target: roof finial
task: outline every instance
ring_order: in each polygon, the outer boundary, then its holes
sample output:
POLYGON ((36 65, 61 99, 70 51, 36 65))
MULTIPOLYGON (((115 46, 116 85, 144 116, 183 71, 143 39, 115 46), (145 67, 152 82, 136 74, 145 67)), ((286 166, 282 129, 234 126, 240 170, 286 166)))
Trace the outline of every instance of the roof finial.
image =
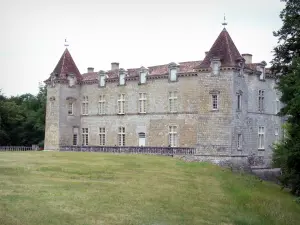
POLYGON ((225 28, 228 23, 226 21, 226 17, 224 12, 224 22, 221 24, 224 26, 224 30, 225 28))
POLYGON ((66 47, 70 46, 69 45, 67 41, 67 39, 65 39, 65 41, 64 46, 66 47))

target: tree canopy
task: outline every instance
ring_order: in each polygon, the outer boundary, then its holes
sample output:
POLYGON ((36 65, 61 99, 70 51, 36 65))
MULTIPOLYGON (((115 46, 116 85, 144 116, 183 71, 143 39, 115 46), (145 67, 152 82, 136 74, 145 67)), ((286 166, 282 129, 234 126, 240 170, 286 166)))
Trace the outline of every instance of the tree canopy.
POLYGON ((6 97, 0 90, 0 145, 4 146, 8 145, 23 146, 29 146, 35 144, 43 145, 44 135, 45 118, 46 96, 46 88, 40 85, 38 94, 35 96, 31 94, 25 94, 18 96, 6 97))
POLYGON ((272 69, 278 78, 278 89, 282 92, 281 100, 284 105, 280 113, 286 120, 286 124, 284 126, 285 133, 284 138, 280 143, 275 145, 273 160, 275 166, 281 167, 282 171, 282 175, 281 179, 283 186, 290 187, 294 194, 300 195, 300 0, 283 0, 286 4, 280 15, 283 22, 281 29, 274 33, 274 37, 278 37, 278 46, 274 48, 274 58, 272 62, 272 69))

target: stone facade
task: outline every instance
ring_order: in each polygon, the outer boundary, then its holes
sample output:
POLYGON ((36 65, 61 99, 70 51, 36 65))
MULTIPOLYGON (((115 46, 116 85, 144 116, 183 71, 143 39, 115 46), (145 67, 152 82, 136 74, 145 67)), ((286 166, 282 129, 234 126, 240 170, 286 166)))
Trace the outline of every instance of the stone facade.
POLYGON ((271 147, 275 140, 281 138, 281 119, 276 114, 280 104, 276 100, 280 97, 275 88, 275 80, 265 67, 265 63, 252 63, 251 54, 246 54, 244 59, 239 53, 225 28, 219 36, 203 61, 184 62, 177 64, 173 63, 145 68, 119 69, 119 63, 112 63, 112 69, 108 71, 93 72, 93 68, 88 68, 88 73, 80 74, 68 50, 64 53, 49 79, 45 81, 47 85, 47 99, 45 145, 45 149, 58 150, 60 145, 99 145, 104 144, 108 146, 120 145, 133 146, 141 145, 141 132, 145 135, 143 144, 147 146, 163 146, 196 147, 198 158, 207 158, 215 160, 233 158, 235 162, 240 158, 241 162, 245 162, 245 157, 251 156, 262 158, 262 166, 268 166, 270 162, 272 151, 271 147), (120 94, 124 96, 124 115, 119 112, 120 94), (125 141, 120 140, 120 127, 125 127, 125 141), (88 137, 82 136, 83 128, 88 128, 88 137), (143 98, 145 112, 141 112, 141 98, 143 98), (105 137, 101 136, 99 128, 105 128, 105 137), (101 75, 105 75, 104 86, 101 80, 101 75), (147 73, 144 84, 143 80, 143 72, 147 73), (78 135, 74 144, 74 135, 78 135), (83 138, 87 139, 88 143, 83 142, 83 138), (123 85, 122 73, 125 77, 123 85))

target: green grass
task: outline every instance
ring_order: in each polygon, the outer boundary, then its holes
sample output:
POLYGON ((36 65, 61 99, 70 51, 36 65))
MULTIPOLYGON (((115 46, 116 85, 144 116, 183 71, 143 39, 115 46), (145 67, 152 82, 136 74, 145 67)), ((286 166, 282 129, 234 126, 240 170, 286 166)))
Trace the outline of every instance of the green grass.
POLYGON ((111 224, 161 225, 190 224, 257 225, 268 224, 272 225, 281 224, 291 225, 300 223, 300 205, 295 202, 293 197, 280 189, 277 185, 266 182, 261 182, 253 176, 238 173, 234 174, 229 171, 207 163, 186 163, 172 158, 166 157, 139 155, 118 155, 95 153, 28 152, 0 152, 0 224, 7 225, 17 224, 28 225, 70 224, 76 225, 111 224))

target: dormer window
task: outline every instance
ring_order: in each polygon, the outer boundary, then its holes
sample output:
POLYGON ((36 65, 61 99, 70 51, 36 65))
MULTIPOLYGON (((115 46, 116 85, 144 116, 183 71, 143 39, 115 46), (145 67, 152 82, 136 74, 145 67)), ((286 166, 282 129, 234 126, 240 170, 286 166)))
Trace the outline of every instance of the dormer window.
POLYGON ((75 86, 76 82, 76 79, 74 74, 69 74, 68 73, 67 78, 69 82, 69 87, 71 87, 75 86))
POLYGON ((170 63, 168 67, 169 67, 169 80, 173 82, 177 81, 178 80, 177 71, 178 65, 175 63, 170 63))
POLYGON ((104 71, 100 71, 99 74, 99 86, 101 87, 105 87, 105 83, 106 79, 105 81, 106 75, 104 71))
POLYGON ((148 71, 145 67, 141 67, 140 69, 139 78, 139 83, 141 84, 145 84, 147 80, 147 77, 148 71))
POLYGON ((220 69, 221 63, 219 58, 213 58, 212 57, 211 62, 212 75, 219 75, 220 73, 220 69))
POLYGON ((261 80, 265 80, 265 66, 267 65, 265 61, 262 61, 260 65, 258 67, 258 71, 260 71, 261 72, 259 80, 260 79, 261 80))
POLYGON ((125 71, 122 69, 120 69, 119 74, 119 85, 125 85, 125 71))

